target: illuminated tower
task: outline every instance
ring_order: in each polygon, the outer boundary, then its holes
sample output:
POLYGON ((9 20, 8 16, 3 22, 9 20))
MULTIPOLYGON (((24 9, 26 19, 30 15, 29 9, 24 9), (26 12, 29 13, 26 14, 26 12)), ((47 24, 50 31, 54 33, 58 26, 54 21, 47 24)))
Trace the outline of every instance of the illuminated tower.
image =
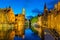
POLYGON ((43 21, 43 27, 47 27, 47 21, 48 11, 45 3, 44 10, 43 21))
POLYGON ((22 14, 25 15, 25 8, 22 9, 22 14))
POLYGON ((41 32, 41 36, 42 40, 44 40, 44 31, 47 26, 47 21, 48 11, 45 3, 44 8, 44 14, 42 16, 42 25, 41 32))

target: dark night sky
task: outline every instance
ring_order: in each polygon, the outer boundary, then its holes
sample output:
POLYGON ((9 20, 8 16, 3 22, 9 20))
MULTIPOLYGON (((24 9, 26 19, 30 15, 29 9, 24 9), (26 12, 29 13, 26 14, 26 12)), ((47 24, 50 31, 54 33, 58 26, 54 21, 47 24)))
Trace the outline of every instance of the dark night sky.
POLYGON ((15 14, 20 13, 21 13, 23 7, 24 8, 26 9, 26 16, 36 16, 37 14, 38 13, 33 13, 32 10, 37 9, 41 12, 43 12, 44 8, 44 4, 46 3, 47 7, 49 10, 54 8, 54 5, 59 1, 57 0, 0 0, 0 8, 5 8, 11 6, 11 7, 13 10, 15 14))

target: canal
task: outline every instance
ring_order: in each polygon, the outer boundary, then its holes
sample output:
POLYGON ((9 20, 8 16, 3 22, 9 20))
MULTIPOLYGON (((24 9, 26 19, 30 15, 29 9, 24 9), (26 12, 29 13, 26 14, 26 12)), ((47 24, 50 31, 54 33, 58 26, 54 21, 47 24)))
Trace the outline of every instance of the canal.
POLYGON ((38 35, 33 32, 32 31, 32 30, 28 28, 28 29, 25 30, 25 38, 24 39, 20 37, 15 36, 14 40, 41 40, 41 39, 38 35))

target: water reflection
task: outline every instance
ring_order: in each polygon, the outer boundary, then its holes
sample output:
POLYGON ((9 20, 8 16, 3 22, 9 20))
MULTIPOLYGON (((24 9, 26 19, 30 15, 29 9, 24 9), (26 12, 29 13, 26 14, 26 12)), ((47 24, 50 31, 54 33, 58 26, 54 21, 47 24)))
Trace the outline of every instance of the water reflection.
POLYGON ((25 38, 23 39, 21 37, 15 36, 14 40, 40 40, 42 39, 36 34, 34 34, 34 31, 33 33, 31 29, 26 29, 25 32, 25 38))

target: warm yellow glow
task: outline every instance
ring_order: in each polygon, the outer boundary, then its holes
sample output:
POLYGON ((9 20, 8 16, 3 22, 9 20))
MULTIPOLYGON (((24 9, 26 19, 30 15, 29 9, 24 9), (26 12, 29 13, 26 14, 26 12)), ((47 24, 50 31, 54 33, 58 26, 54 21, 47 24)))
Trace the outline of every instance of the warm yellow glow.
POLYGON ((40 26, 42 26, 42 16, 38 17, 37 25, 38 24, 40 26))
POLYGON ((59 3, 55 5, 56 10, 58 8, 59 11, 60 9, 60 2, 57 2, 59 3))
POLYGON ((17 18, 16 16, 17 20, 16 19, 17 26, 17 30, 16 34, 19 35, 23 36, 24 30, 25 25, 24 27, 25 23, 25 16, 22 14, 18 14, 17 18))
POLYGON ((24 31, 24 29, 25 25, 24 27, 25 21, 25 10, 24 8, 22 14, 18 14, 18 16, 15 16, 13 10, 11 8, 8 8, 4 9, 0 9, 0 30, 1 34, 0 32, 0 37, 4 37, 2 38, 6 37, 3 35, 6 35, 5 33, 2 33, 5 32, 9 31, 9 32, 8 34, 7 32, 7 37, 8 36, 10 40, 12 40, 14 38, 15 34, 15 32, 16 30, 17 32, 16 33, 19 37, 19 35, 23 36, 24 34, 23 35, 24 31), (16 29, 14 32, 14 30, 12 29, 16 29), (14 20, 17 19, 16 21, 14 20), (10 31, 8 30, 12 30, 10 31), (2 32, 1 32, 1 31, 2 31, 2 32))
POLYGON ((15 16, 12 10, 13 9, 8 9, 10 10, 7 14, 9 20, 7 21, 11 22, 15 22, 15 16))

